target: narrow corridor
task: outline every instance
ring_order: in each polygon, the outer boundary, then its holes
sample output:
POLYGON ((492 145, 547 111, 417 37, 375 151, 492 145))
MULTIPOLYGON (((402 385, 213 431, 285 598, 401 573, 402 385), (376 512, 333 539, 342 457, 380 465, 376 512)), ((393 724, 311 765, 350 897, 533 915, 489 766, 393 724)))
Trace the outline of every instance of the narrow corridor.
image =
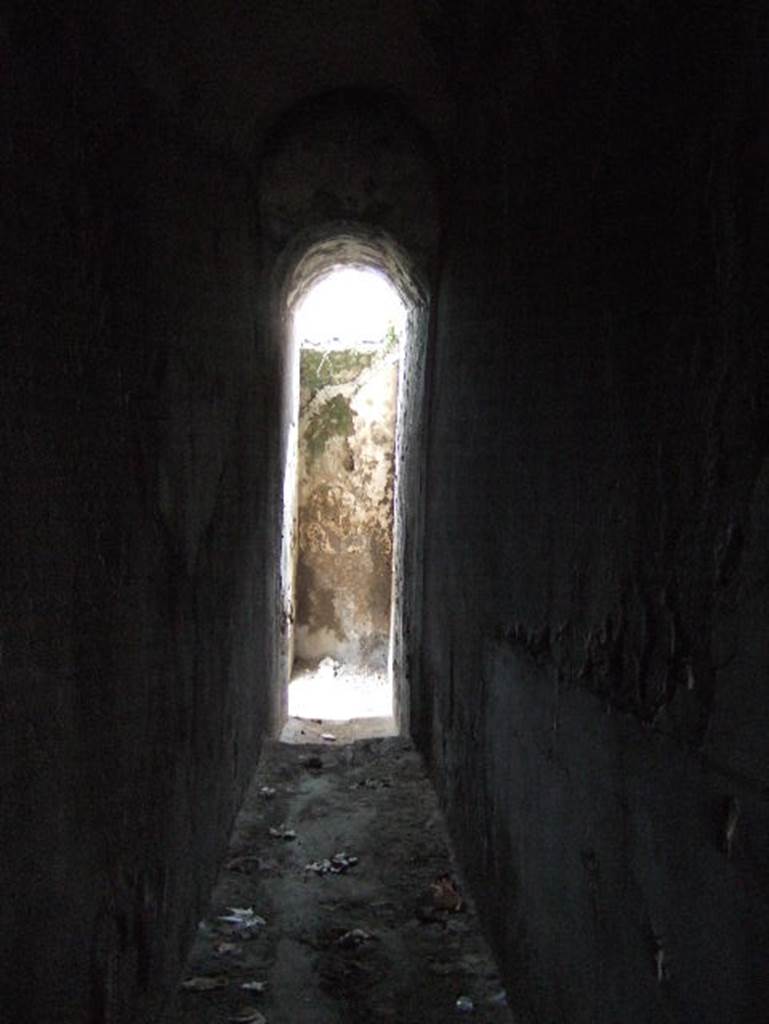
POLYGON ((0 1024, 470 1024, 515 1018, 517 1024, 769 1024, 769 3, 575 0, 278 0, 274 3, 10 0, 0 11, 0 339, 0 1024), (332 295, 320 322, 301 323, 317 287, 355 270, 388 283, 401 312, 353 329, 350 291, 332 295), (352 680, 362 668, 382 679, 370 691, 352 680))
POLYGON ((195 943, 182 986, 163 1024, 217 1024, 228 1021, 280 1024, 346 1024, 386 1022, 428 1024, 466 1018, 480 1023, 511 1021, 500 979, 455 870, 435 797, 411 743, 400 737, 333 745, 272 743, 267 747, 235 827, 228 856, 195 943))

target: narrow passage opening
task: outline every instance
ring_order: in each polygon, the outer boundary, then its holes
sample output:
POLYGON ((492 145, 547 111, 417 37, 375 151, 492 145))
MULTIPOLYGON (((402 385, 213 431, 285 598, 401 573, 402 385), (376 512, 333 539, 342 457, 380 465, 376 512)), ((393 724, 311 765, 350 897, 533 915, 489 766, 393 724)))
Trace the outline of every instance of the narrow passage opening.
POLYGON ((394 479, 399 363, 407 313, 400 297, 384 275, 370 269, 347 267, 331 271, 311 287, 294 310, 293 331, 299 354, 299 407, 297 429, 293 663, 288 696, 289 717, 306 722, 308 738, 313 736, 312 724, 367 719, 388 720, 392 729, 393 699, 389 657, 393 580, 394 479))

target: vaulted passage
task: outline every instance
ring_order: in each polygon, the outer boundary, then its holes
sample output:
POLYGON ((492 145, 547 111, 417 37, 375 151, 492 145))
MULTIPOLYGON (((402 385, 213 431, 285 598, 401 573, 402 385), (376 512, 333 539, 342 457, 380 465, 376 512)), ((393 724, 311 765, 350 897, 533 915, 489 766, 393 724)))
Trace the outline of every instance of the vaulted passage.
MULTIPOLYGON (((769 343, 769 16, 762 3, 670 5, 454 0, 246 4, 9 2, 0 16, 2 283, 0 589, 0 999, 8 1019, 83 1024, 157 1024, 182 996, 191 1021, 235 1015, 240 995, 270 1022, 446 1019, 473 999, 477 1021, 505 1014, 480 977, 493 956, 514 1020, 527 1024, 757 1024, 769 1005, 769 649, 769 343), (392 580, 387 651, 395 735, 348 744, 355 730, 324 740, 325 722, 281 745, 297 648, 330 658, 298 597, 309 576, 296 574, 300 357, 290 324, 302 297, 340 265, 383 273, 405 306, 392 469, 392 580), (228 985, 208 993, 180 988, 205 940, 235 943, 234 959, 206 963, 228 985), (354 869, 329 879, 303 867, 343 851, 348 836, 363 851, 354 869), (275 931, 213 922, 241 899, 275 931), (450 901, 456 885, 475 910, 424 914, 424 892, 450 901), (237 986, 251 978, 243 964, 273 972, 269 1000, 237 986), (408 961, 396 1002, 380 979, 408 961), (259 858, 255 875, 226 868, 239 855, 259 858), (304 944, 294 988, 285 949, 304 944), (368 1003, 360 996, 368 967, 376 974, 368 1003)), ((375 649, 383 627, 348 632, 333 598, 330 634, 375 649)), ((356 424, 336 403, 336 437, 356 424)), ((334 432, 315 433, 315 455, 334 432)))

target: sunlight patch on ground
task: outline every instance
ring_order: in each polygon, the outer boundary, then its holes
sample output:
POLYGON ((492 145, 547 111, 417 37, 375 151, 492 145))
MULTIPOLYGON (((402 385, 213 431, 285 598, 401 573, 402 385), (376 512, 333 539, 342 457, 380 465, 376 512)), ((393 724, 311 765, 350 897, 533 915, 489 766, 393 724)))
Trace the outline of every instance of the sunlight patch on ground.
POLYGON ((288 712, 291 717, 340 721, 361 718, 387 717, 392 715, 392 688, 385 673, 362 672, 343 665, 330 658, 324 658, 316 668, 298 672, 289 685, 288 697, 289 705, 288 712))

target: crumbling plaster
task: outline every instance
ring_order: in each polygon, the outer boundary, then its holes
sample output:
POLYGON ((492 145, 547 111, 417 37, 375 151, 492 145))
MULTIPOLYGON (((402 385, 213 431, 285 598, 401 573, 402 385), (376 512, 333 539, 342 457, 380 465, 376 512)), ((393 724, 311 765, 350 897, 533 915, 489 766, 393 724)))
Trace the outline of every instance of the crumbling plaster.
POLYGON ((387 668, 390 627, 395 436, 398 370, 397 351, 324 350, 307 348, 301 351, 300 390, 296 614, 295 656, 308 663, 328 656, 357 667, 380 671, 387 668))

